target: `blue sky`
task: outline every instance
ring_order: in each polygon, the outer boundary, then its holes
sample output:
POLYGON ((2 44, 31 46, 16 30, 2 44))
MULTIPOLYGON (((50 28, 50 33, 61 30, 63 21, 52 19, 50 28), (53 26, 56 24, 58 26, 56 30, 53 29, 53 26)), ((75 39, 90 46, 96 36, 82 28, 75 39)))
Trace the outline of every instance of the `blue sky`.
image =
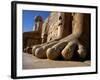
POLYGON ((34 22, 34 17, 37 16, 42 16, 43 20, 44 21, 50 14, 50 12, 48 11, 39 11, 27 10, 23 10, 23 17, 22 15, 23 23, 23 32, 33 31, 31 30, 33 30, 34 22))

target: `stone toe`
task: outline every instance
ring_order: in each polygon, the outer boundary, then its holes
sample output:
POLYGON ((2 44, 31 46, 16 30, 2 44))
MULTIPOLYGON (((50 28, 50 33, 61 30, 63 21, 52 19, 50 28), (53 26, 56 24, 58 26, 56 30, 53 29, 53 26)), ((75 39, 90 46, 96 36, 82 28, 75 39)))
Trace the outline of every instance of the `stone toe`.
POLYGON ((44 52, 43 48, 37 48, 35 52, 35 56, 39 58, 46 58, 46 54, 44 52))

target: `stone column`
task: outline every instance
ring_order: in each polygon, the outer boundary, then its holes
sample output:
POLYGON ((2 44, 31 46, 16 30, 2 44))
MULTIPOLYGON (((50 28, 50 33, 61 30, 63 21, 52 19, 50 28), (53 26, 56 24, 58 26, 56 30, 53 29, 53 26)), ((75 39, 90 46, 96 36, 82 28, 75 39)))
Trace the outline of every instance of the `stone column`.
POLYGON ((38 31, 38 32, 42 33, 42 30, 43 20, 41 16, 36 16, 35 19, 35 30, 33 31, 38 31))

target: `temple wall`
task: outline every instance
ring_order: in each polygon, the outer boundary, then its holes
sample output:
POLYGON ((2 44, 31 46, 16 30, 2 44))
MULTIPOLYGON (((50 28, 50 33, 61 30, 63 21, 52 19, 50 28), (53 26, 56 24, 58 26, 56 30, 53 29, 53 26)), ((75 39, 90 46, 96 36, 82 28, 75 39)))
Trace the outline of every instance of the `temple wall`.
POLYGON ((71 31, 72 29, 72 23, 71 25, 72 22, 71 13, 56 12, 55 12, 51 12, 50 17, 49 15, 48 20, 47 20, 42 24, 44 25, 43 28, 46 26, 45 30, 46 29, 44 32, 41 33, 45 33, 46 31, 47 37, 47 42, 54 40, 58 38, 62 38, 68 35, 73 31, 71 31), (66 27, 69 26, 71 27, 66 27))

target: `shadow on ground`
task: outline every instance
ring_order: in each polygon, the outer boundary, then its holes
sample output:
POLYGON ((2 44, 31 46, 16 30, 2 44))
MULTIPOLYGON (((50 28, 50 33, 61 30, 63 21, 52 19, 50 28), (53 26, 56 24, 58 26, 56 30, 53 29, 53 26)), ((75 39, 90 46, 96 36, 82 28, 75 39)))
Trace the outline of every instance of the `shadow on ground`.
POLYGON ((23 61, 22 66, 23 64, 23 69, 35 69, 48 68, 57 68, 70 67, 79 67, 90 66, 91 65, 91 61, 89 60, 84 61, 80 61, 74 60, 76 61, 71 61, 57 60, 53 60, 45 59, 41 59, 37 58, 31 54, 25 53, 23 53, 22 58, 23 56, 22 61, 23 59, 22 63, 23 61))

